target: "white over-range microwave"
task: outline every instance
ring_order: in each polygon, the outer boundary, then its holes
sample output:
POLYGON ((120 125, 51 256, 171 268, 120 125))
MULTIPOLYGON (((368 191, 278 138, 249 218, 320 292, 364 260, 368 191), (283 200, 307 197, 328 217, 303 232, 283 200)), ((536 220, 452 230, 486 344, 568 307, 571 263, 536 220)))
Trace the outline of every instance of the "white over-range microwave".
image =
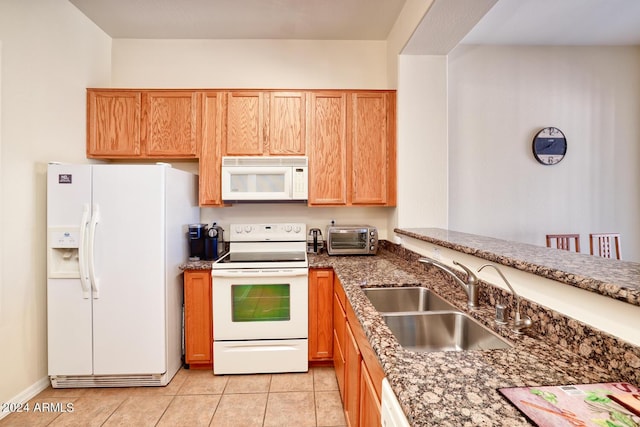
POLYGON ((222 161, 222 200, 229 202, 256 201, 306 201, 308 197, 308 158, 304 156, 269 156, 259 157, 237 156, 223 156, 222 161))

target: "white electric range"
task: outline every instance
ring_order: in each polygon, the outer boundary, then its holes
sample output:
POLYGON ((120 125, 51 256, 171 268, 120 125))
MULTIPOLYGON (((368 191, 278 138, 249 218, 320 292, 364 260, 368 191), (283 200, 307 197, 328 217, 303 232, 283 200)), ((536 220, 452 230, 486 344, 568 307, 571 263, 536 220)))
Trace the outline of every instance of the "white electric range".
POLYGON ((229 232, 229 253, 212 265, 214 342, 214 374, 234 374, 296 372, 306 372, 308 368, 308 261, 306 251, 306 225, 301 223, 274 223, 270 224, 231 224, 229 232))

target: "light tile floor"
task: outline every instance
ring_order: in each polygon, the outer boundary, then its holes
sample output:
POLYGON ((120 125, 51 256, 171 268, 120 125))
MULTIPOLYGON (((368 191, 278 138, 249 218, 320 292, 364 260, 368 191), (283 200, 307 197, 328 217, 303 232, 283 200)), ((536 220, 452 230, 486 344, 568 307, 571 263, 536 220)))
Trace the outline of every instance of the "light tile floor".
POLYGON ((180 370, 166 387, 54 389, 49 387, 29 402, 30 412, 13 413, 0 420, 0 426, 214 426, 294 426, 329 427, 346 425, 334 369, 330 367, 313 367, 306 373, 214 376, 210 370, 180 370), (73 412, 65 412, 61 409, 72 405, 73 412))

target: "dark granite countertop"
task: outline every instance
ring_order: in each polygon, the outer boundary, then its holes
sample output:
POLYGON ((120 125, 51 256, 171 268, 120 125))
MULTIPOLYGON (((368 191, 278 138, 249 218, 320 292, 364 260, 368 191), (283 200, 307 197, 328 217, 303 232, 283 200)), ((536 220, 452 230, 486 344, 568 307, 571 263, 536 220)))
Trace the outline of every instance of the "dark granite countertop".
POLYGON ((640 263, 630 262, 555 249, 448 230, 435 228, 394 229, 397 234, 407 236, 481 258, 573 286, 594 292, 635 305, 640 306, 640 263))
MULTIPOLYGON (((516 335, 507 328, 493 323, 494 305, 502 290, 481 282, 481 307, 470 312, 467 308, 465 292, 440 270, 417 262, 418 255, 397 245, 381 242, 382 249, 377 256, 345 256, 309 255, 310 268, 333 268, 409 421, 412 426, 529 426, 527 419, 496 390, 503 387, 573 384, 623 381, 640 384, 640 349, 523 299, 523 312, 534 320, 534 325, 522 335, 516 335), (502 350, 418 353, 402 348, 361 289, 367 287, 412 286, 426 286, 514 344, 513 348, 502 350)), ((437 240, 434 229, 403 230, 425 240, 475 255, 484 247, 485 259, 504 264, 507 254, 498 250, 501 241, 494 242, 495 248, 480 241, 475 247, 467 241, 451 241, 465 237, 451 232, 437 240)), ((211 269, 211 261, 186 262, 179 267, 183 270, 211 269)), ((523 252, 514 250, 510 257, 515 261, 523 252)), ((525 263, 519 269, 526 270, 525 263)))
MULTIPOLYGON (((526 307, 526 313, 534 318, 535 325, 523 335, 516 335, 507 328, 498 326, 492 321, 494 313, 486 286, 482 290, 481 307, 470 313, 466 307, 466 295, 447 275, 432 267, 427 267, 404 256, 410 251, 401 250, 403 257, 382 249, 377 256, 342 256, 310 255, 309 259, 311 268, 333 268, 342 285, 357 316, 409 421, 412 426, 523 426, 530 425, 526 418, 496 390, 503 387, 574 384, 619 381, 639 382, 640 376, 633 376, 640 364, 640 349, 633 348, 623 356, 637 367, 625 372, 618 372, 604 367, 608 362, 599 365, 575 352, 556 344, 561 339, 553 336, 555 318, 534 305, 526 307), (420 285, 429 288, 513 343, 515 347, 505 350, 417 353, 402 348, 362 291, 362 287, 382 287, 420 285)), ((593 334, 585 330, 582 334, 593 334)))
POLYGON ((188 270, 211 270, 214 261, 199 260, 197 261, 188 261, 184 263, 179 265, 179 269, 183 271, 188 270))

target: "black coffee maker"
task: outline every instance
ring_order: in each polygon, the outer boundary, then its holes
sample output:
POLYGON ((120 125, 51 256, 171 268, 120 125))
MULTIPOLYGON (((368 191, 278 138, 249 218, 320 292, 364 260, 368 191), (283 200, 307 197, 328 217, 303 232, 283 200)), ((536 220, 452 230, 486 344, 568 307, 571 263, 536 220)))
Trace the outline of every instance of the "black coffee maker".
POLYGON ((216 260, 220 257, 226 252, 226 248, 223 234, 225 230, 214 222, 211 227, 207 227, 206 233, 204 251, 204 259, 209 260, 216 260))
POLYGON ((193 261, 205 259, 205 236, 206 224, 190 224, 188 227, 189 231, 188 235, 189 243, 189 260, 193 261))

